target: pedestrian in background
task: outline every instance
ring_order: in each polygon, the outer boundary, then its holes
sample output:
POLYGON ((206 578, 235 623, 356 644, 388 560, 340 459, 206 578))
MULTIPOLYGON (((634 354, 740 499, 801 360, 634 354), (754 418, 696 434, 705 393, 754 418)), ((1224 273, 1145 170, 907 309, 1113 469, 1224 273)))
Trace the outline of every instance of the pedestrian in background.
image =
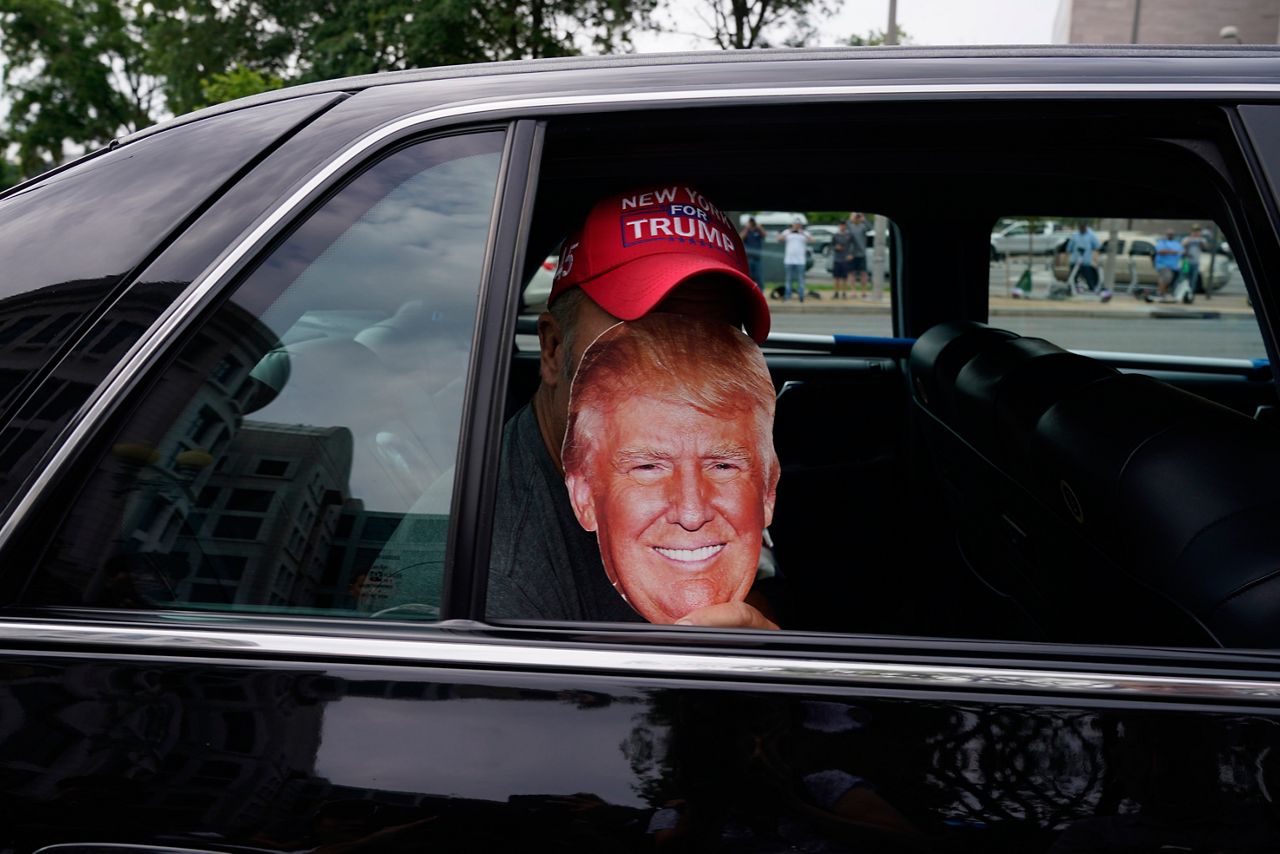
POLYGON ((1068 284, 1075 292, 1079 293, 1081 280, 1089 293, 1097 293, 1103 302, 1110 300, 1112 295, 1110 290, 1104 289, 1098 293, 1099 277, 1096 265, 1096 255, 1102 244, 1094 231, 1083 220, 1078 223, 1077 231, 1067 240, 1066 248, 1069 270, 1067 278, 1068 284))
POLYGON ((799 301, 803 304, 805 297, 805 270, 807 258, 807 245, 815 239, 805 230, 803 220, 796 216, 789 229, 778 235, 777 240, 784 243, 784 301, 788 301, 791 296, 793 280, 796 284, 799 301))
POLYGON ((859 293, 861 298, 866 298, 870 289, 869 278, 867 268, 867 236, 870 227, 862 213, 854 211, 850 215, 850 220, 848 226, 852 242, 852 249, 849 267, 849 274, 853 290, 859 293))
POLYGON ((748 274, 762 292, 764 291, 763 270, 763 245, 767 234, 764 228, 759 225, 754 217, 749 217, 746 225, 739 231, 743 241, 748 264, 748 274))
POLYGON ((1187 303, 1192 302, 1196 293, 1200 291, 1200 264, 1203 251, 1207 248, 1207 242, 1203 235, 1200 224, 1194 224, 1188 236, 1181 241, 1184 250, 1183 265, 1185 291, 1182 295, 1182 300, 1187 303))
POLYGON ((852 237, 847 222, 841 222, 830 244, 830 251, 833 259, 832 266, 834 293, 835 299, 849 298, 847 291, 849 284, 848 279, 851 261, 853 256, 852 237))
POLYGON ((1170 302, 1174 299, 1170 290, 1179 277, 1184 251, 1182 242, 1174 238, 1174 230, 1168 229, 1164 238, 1156 241, 1154 265, 1156 274, 1157 293, 1154 297, 1148 296, 1147 301, 1170 302))

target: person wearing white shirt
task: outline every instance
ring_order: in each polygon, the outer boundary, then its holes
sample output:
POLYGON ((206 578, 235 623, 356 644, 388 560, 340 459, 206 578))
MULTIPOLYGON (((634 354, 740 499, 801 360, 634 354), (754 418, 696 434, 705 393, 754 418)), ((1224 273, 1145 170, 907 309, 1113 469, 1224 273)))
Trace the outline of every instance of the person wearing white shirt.
POLYGON ((789 229, 779 234, 777 240, 784 243, 784 301, 788 301, 791 296, 793 279, 795 281, 800 303, 804 303, 805 293, 804 277, 807 257, 807 245, 815 240, 803 227, 803 221, 797 216, 789 229))

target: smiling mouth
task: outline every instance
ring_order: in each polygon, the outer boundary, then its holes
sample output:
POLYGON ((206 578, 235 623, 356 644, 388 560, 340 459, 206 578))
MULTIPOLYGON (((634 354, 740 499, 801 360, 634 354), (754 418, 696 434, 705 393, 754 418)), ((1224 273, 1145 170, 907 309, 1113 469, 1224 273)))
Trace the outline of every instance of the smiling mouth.
POLYGON ((674 561, 686 563, 693 563, 707 560, 713 557, 725 548, 724 542, 692 549, 681 549, 667 548, 654 546, 653 549, 661 555, 674 561))

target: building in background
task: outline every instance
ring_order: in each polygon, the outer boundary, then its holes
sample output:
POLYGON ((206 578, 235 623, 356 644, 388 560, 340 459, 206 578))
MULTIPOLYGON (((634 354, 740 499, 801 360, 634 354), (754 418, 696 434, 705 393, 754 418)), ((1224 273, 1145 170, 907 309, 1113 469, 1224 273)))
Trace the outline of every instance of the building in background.
POLYGON ((1223 43, 1276 44, 1280 39, 1280 0, 1060 0, 1054 24, 1053 42, 1059 44, 1219 44, 1223 43), (1235 27, 1236 37, 1223 37, 1225 27, 1235 27))

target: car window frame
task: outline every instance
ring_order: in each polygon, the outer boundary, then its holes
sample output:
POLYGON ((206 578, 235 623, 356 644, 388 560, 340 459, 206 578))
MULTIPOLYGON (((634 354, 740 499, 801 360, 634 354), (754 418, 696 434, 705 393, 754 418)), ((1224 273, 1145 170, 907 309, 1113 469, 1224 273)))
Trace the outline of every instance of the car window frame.
MULTIPOLYGON (((1195 660, 1213 665, 1225 659, 1215 651, 1172 651, 1119 648, 1077 647, 1073 645, 972 641, 943 638, 876 637, 852 635, 807 635, 801 632, 774 637, 755 632, 742 633, 736 630, 672 630, 667 627, 643 627, 653 631, 637 631, 637 627, 600 624, 549 625, 540 623, 534 626, 516 626, 497 634, 503 639, 519 645, 529 641, 574 646, 573 639, 581 640, 585 632, 590 632, 591 644, 662 644, 687 650, 693 646, 709 646, 713 653, 733 653, 748 648, 762 650, 783 656, 802 655, 805 650, 818 650, 821 655, 838 654, 841 662, 836 668, 844 678, 852 678, 846 666, 847 656, 855 659, 887 655, 919 661, 923 658, 966 656, 995 664, 1012 666, 1030 659, 1041 666, 1066 665, 1082 657, 1112 662, 1109 666, 1116 667, 1118 662, 1153 660, 1165 663, 1195 660)), ((459 457, 459 465, 465 466, 460 478, 468 481, 466 486, 454 485, 467 500, 478 502, 466 512, 481 514, 484 509, 483 495, 486 488, 492 491, 500 436, 494 429, 495 412, 500 414, 502 394, 494 392, 505 390, 505 371, 491 374, 490 403, 487 407, 480 405, 484 392, 471 383, 465 409, 468 453, 459 457), (483 434, 467 435, 467 430, 474 427, 485 430, 483 434), (469 482, 478 475, 489 484, 469 482), (478 457, 481 468, 473 466, 478 457)), ((507 359, 508 351, 495 349, 491 341, 495 327, 503 331, 497 340, 510 342, 509 328, 513 328, 519 301, 518 265, 512 264, 506 271, 491 263, 482 295, 477 335, 474 345, 477 356, 469 370, 469 383, 473 378, 470 372, 479 372, 479 357, 507 359), (501 304, 505 298, 504 316, 493 316, 494 302, 501 304), (502 283, 505 275, 505 294, 502 283)), ((125 398, 130 379, 117 371, 101 389, 76 426, 91 424, 125 398)), ((540 110, 521 109, 520 101, 538 101, 535 97, 513 100, 493 109, 491 120, 505 122, 508 128, 527 122, 533 123, 548 112, 567 109, 563 103, 545 106, 540 110)), ((482 612, 475 604, 483 601, 483 590, 469 581, 470 590, 446 588, 446 603, 471 604, 446 613, 456 620, 482 612)), ((125 361, 131 364, 144 357, 155 357, 155 351, 148 352, 146 345, 168 331, 183 309, 172 306, 125 361)), ((488 542, 476 528, 471 528, 478 546, 466 564, 455 555, 445 579, 461 573, 482 571, 478 563, 482 558, 487 560, 488 542)), ((694 106, 703 103, 728 106, 749 105, 764 108, 775 102, 759 97, 759 90, 745 94, 719 93, 703 102, 691 101, 694 106)), ((396 630, 394 624, 379 626, 366 622, 343 621, 343 636, 353 643, 343 645, 358 649, 360 636, 373 636, 396 630)), ((610 109, 626 109, 654 103, 654 99, 635 96, 631 99, 624 95, 608 99, 610 109)), ((206 305, 209 294, 192 296, 195 285, 176 302, 181 306, 206 305)), ((6 549, 14 530, 14 516, 9 516, 0 532, 0 549, 6 549)), ((599 103, 583 98, 578 100, 578 113, 602 109, 599 103)), ((43 479, 38 489, 28 491, 27 498, 48 496, 48 479, 43 479)), ((1021 96, 1030 102, 1047 97, 1030 85, 1021 96)), ((523 241, 530 212, 524 208, 516 241, 523 241)), ((269 627, 277 624, 271 621, 250 619, 241 621, 247 631, 254 625, 269 627)), ((507 186, 505 169, 500 175, 498 199, 506 199, 507 186)), ((487 264, 495 250, 499 228, 490 233, 490 247, 486 254, 487 264)), ((1254 663, 1274 664, 1275 657, 1255 654, 1249 658, 1254 663)), ((425 124, 434 120, 447 121, 446 110, 419 120, 425 124)), ((849 101, 859 100, 858 87, 850 86, 849 101)), ((507 213, 505 202, 500 201, 494 209, 504 217, 507 213)), ((523 255, 523 249, 517 252, 513 241, 508 248, 516 259, 523 255)), ((458 114, 485 114, 484 110, 459 110, 458 114)), ((674 93, 669 99, 678 103, 685 93, 674 93)), ((489 660, 484 653, 474 652, 475 660, 489 660)), ((1014 87, 1004 87, 1003 93, 1022 91, 1014 87)), ((745 664, 743 673, 749 676, 755 671, 745 664)), ((1094 93, 1100 100, 1109 97, 1100 90, 1094 93)), ((969 100, 975 96, 970 93, 954 100, 969 100)), ((53 460, 65 469, 66 459, 53 460)), ((469 619, 458 628, 472 628, 469 619)), ((531 196, 525 194, 525 205, 531 205, 531 196)), ((920 684, 927 684, 930 677, 924 675, 920 684)), ((458 501, 459 513, 463 512, 464 502, 458 501)), ((457 132, 458 128, 446 127, 444 131, 457 132)), ((1264 335, 1270 348, 1273 338, 1264 335)), ((921 86, 914 88, 924 91, 931 87, 921 86)), ((481 640, 483 636, 476 634, 471 639, 481 640)), ((71 447, 83 448, 82 441, 71 447)), ((1245 657, 1236 655, 1235 659, 1240 662, 1245 657)), ((451 530, 451 544, 456 538, 451 530)), ((509 129, 508 143, 513 138, 509 129)), ((491 632, 494 627, 482 627, 491 632)))
MULTIPOLYGON (((782 633, 801 642, 831 643, 833 649, 837 646, 857 649, 861 642, 893 642, 898 640, 921 644, 926 649, 979 648, 1052 651, 1049 656, 1059 658, 1072 650, 1088 650, 1090 655, 1098 655, 1102 649, 1106 656, 1124 660, 1140 656, 1150 651, 1139 647, 1070 643, 1040 643, 1032 641, 990 641, 940 636, 913 637, 901 636, 881 637, 854 633, 822 634, 802 631, 782 633)), ((588 630, 595 639, 633 643, 652 642, 658 634, 664 642, 671 642, 670 628, 649 625, 504 619, 489 628, 500 631, 550 633, 550 637, 564 638, 588 630)), ((773 646, 766 633, 762 642, 760 631, 748 630, 744 639, 743 630, 725 629, 684 629, 675 637, 688 639, 690 644, 718 646, 725 652, 763 642, 767 646, 773 646), (697 639, 708 632, 715 640, 697 639)), ((474 579, 487 579, 488 566, 481 558, 487 558, 492 535, 491 525, 483 530, 475 529, 474 579)), ((484 580, 474 581, 468 615, 473 625, 484 626, 484 580)), ((1236 174, 1224 175, 1222 167, 1205 158, 1206 165, 1217 173, 1221 184, 1235 184, 1242 176, 1236 174)), ((1263 317, 1258 317, 1260 333, 1269 351, 1276 343, 1263 317)), ((895 291, 895 305, 904 306, 906 301, 899 292, 903 283, 899 277, 890 277, 887 286, 895 291)), ((514 308, 510 309, 513 323, 519 312, 519 290, 525 283, 518 281, 520 266, 516 266, 514 286, 517 292, 514 308)), ((765 107, 748 99, 736 100, 727 99, 714 106, 765 107)), ((1235 217, 1243 217, 1245 205, 1232 203, 1224 198, 1225 207, 1235 217)), ((1215 652, 1234 653, 1240 650, 1196 650, 1212 657, 1215 652)), ((1104 95, 1098 94, 1099 103, 1115 103, 1104 95)), ((1229 109, 1230 104, 1214 98, 1211 102, 1229 109)), ((899 309, 894 312, 895 330, 900 322, 899 309)), ((536 171, 531 176, 533 193, 537 183, 536 171)), ((575 116, 590 113, 590 108, 573 112, 575 116)), ((501 443, 495 443, 491 454, 496 457, 501 443)), ((505 371, 502 369, 502 389, 505 393, 505 371)), ((523 262, 523 252, 516 259, 523 262)), ((1224 121, 1221 131, 1228 126, 1224 121)))

